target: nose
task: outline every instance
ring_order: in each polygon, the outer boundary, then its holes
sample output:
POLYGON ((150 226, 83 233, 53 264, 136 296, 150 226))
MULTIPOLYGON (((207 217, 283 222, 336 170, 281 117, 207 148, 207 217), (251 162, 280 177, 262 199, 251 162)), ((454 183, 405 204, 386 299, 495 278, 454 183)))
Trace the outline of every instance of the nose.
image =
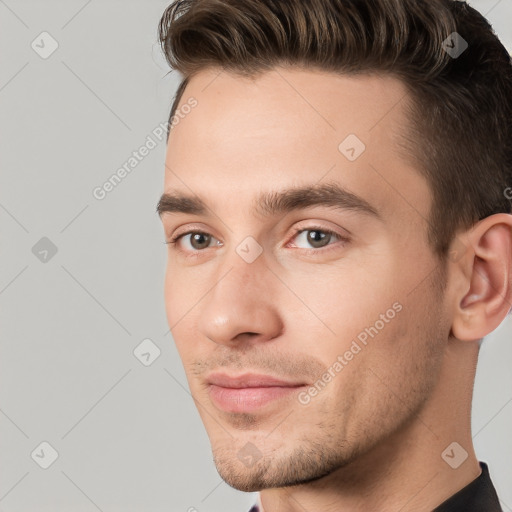
POLYGON ((284 326, 280 312, 278 287, 279 281, 268 268, 264 260, 261 256, 251 263, 245 261, 236 254, 228 260, 219 275, 223 277, 218 280, 211 291, 201 302, 202 308, 198 327, 202 335, 219 344, 228 345, 238 345, 242 343, 257 343, 271 340, 279 336, 284 326))

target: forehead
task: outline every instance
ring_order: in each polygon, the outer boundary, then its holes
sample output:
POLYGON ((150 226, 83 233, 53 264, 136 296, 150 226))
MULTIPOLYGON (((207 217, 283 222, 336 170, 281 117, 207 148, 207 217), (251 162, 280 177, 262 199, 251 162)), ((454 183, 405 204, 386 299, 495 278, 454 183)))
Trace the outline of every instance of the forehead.
POLYGON ((424 217, 428 215, 430 193, 423 178, 401 154, 398 143, 409 123, 403 109, 409 97, 405 86, 396 78, 380 75, 341 75, 309 70, 277 68, 252 78, 212 69, 200 72, 192 78, 182 96, 177 112, 192 98, 198 103, 193 109, 185 109, 170 133, 166 160, 165 189, 220 195, 240 205, 263 190, 277 190, 287 186, 316 184, 324 180, 333 181, 362 196, 389 215, 414 203, 424 217))

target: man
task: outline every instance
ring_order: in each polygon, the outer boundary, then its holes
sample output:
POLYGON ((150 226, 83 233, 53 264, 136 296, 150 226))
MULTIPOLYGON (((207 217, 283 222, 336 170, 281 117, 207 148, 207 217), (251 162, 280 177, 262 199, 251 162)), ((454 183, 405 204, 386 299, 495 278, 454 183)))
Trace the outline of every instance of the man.
POLYGON ((382 511, 501 511, 486 464, 477 460, 472 444, 470 418, 472 391, 480 341, 500 324, 512 308, 512 221, 510 195, 512 180, 512 69, 509 55, 483 17, 465 3, 448 0, 187 0, 171 4, 160 21, 159 36, 168 63, 183 76, 172 108, 163 194, 157 206, 169 247, 165 291, 168 321, 187 374, 189 386, 208 434, 218 472, 229 485, 243 491, 261 491, 253 511, 275 512, 382 511))

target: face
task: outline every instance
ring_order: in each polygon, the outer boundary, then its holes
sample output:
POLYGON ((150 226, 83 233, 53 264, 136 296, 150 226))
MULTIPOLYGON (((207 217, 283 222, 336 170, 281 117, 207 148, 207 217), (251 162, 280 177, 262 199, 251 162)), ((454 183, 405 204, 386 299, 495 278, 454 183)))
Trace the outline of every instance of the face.
POLYGON ((450 325, 444 310, 440 267, 426 240, 431 200, 429 185, 398 150, 398 137, 408 124, 403 109, 408 97, 402 82, 390 77, 365 76, 351 77, 303 70, 279 68, 251 79, 213 70, 202 71, 191 80, 177 108, 194 101, 173 128, 169 138, 161 216, 167 241, 179 237, 169 247, 164 296, 169 325, 186 371, 189 387, 209 436, 216 466, 225 482, 245 492, 312 481, 340 470, 378 449, 397 432, 414 422, 436 382, 450 325))

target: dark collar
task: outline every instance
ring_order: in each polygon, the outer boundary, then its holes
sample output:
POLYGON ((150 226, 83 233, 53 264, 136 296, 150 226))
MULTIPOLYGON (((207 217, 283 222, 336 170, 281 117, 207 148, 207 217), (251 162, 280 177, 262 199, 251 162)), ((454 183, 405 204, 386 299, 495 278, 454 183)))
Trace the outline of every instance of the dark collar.
POLYGON ((480 466, 482 471, 478 477, 435 509, 433 512, 503 512, 497 495, 489 474, 487 464, 480 462, 480 466))

